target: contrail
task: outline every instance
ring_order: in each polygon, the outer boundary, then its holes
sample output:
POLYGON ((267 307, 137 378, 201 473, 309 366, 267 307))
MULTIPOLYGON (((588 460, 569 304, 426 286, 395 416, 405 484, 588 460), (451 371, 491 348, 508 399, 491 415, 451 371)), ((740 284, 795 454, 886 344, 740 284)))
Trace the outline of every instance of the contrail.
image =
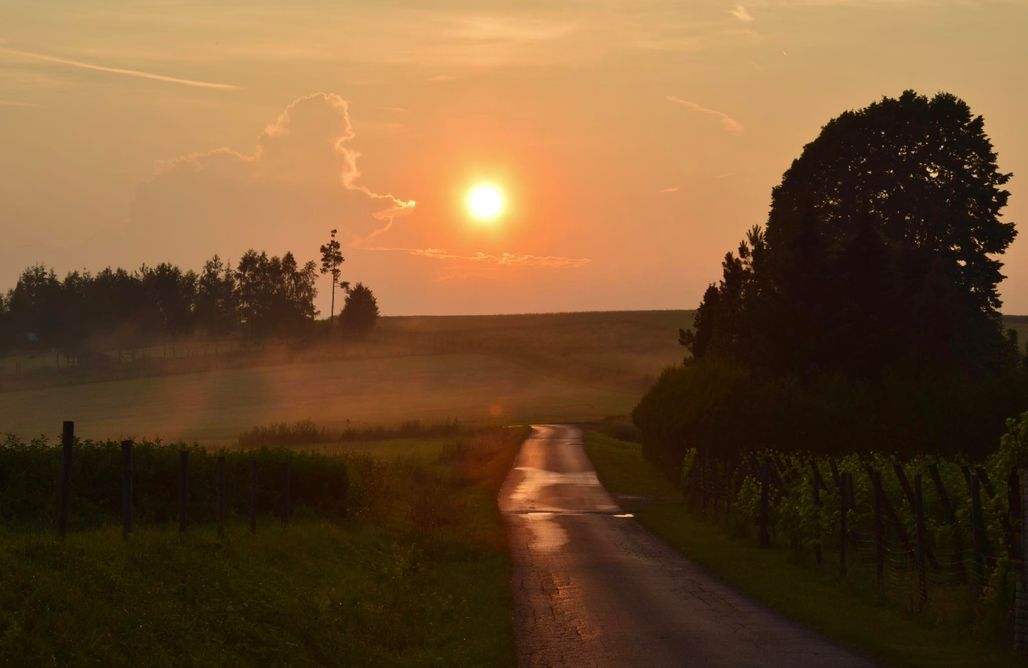
POLYGON ((237 85, 217 83, 172 77, 156 73, 127 69, 110 67, 77 61, 44 54, 0 47, 0 54, 6 54, 95 71, 103 72, 184 85, 203 88, 218 89, 239 89, 237 85))
POLYGON ((695 102, 670 95, 665 98, 671 102, 685 107, 699 113, 710 115, 718 118, 723 128, 730 133, 737 135, 742 135, 745 130, 743 124, 730 116, 727 113, 701 105, 695 102))

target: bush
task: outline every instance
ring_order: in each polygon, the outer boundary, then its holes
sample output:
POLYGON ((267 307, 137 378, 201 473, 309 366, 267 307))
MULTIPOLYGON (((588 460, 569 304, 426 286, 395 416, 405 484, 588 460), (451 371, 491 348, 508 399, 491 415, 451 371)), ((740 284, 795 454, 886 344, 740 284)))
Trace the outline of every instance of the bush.
POLYGON ((377 301, 371 290, 359 282, 348 294, 342 311, 340 315, 340 324, 343 335, 361 337, 366 336, 374 327, 379 316, 377 301))
POLYGON ((1006 423, 1006 417, 1022 410, 1028 396, 1022 377, 1014 374, 990 378, 943 375, 922 379, 888 377, 880 381, 857 381, 841 377, 819 376, 802 383, 791 377, 763 378, 732 363, 716 358, 705 358, 690 364, 666 370, 633 411, 633 420, 643 434, 644 453, 673 479, 678 476, 685 451, 689 448, 723 461, 735 462, 752 450, 767 448, 779 451, 842 455, 870 448, 905 459, 926 452, 942 455, 959 455, 980 461, 993 452, 1006 423))

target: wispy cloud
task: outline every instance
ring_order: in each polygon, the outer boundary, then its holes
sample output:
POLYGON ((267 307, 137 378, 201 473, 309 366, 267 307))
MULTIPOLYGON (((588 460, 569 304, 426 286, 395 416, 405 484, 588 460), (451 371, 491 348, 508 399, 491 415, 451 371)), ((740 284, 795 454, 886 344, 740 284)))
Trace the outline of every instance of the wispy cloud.
POLYGON ((398 252, 410 255, 440 260, 450 260, 489 264, 510 267, 555 268, 574 268, 581 267, 591 262, 591 258, 572 258, 557 256, 542 256, 527 254, 510 253, 506 252, 498 255, 479 252, 469 255, 463 255, 451 253, 445 250, 433 248, 409 248, 375 247, 367 250, 386 252, 398 252))
POLYGON ((271 248, 316 248, 324 230, 338 228, 344 243, 355 245, 386 233, 400 215, 413 212, 416 203, 365 185, 358 167, 359 153, 351 144, 356 135, 349 117, 349 102, 335 93, 318 93, 295 100, 264 129, 251 153, 224 147, 157 162, 155 177, 139 185, 132 206, 133 234, 146 235, 149 243, 180 248, 183 256, 201 246, 229 256, 253 245, 271 248))
POLYGON ((718 118, 723 128, 730 133, 737 135, 742 135, 745 130, 744 125, 724 112, 704 106, 692 101, 687 100, 674 96, 669 95, 665 98, 671 102, 682 106, 686 108, 699 113, 713 116, 718 118))
POLYGON ((0 99, 0 107, 36 107, 37 105, 33 103, 19 101, 7 99, 0 99))
POLYGON ((94 71, 152 80, 163 82, 202 88, 231 90, 240 88, 235 85, 174 77, 157 73, 128 69, 111 67, 68 59, 40 53, 0 47, 0 54, 94 71))
POLYGON ((754 21, 753 17, 749 12, 745 6, 741 4, 737 4, 729 13, 738 20, 744 23, 748 23, 754 21))
POLYGON ((677 192, 680 190, 680 186, 670 186, 672 187, 667 187, 662 189, 657 192, 661 193, 672 193, 677 192))

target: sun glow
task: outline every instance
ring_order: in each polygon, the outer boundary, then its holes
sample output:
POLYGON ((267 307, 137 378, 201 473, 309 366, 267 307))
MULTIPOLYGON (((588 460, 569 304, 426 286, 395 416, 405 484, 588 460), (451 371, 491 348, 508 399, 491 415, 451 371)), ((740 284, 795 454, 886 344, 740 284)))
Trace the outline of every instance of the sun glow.
POLYGON ((469 215, 475 220, 481 222, 492 222, 499 218, 503 213, 506 207, 506 200, 503 190, 495 184, 483 182, 476 184, 468 191, 465 202, 469 215))

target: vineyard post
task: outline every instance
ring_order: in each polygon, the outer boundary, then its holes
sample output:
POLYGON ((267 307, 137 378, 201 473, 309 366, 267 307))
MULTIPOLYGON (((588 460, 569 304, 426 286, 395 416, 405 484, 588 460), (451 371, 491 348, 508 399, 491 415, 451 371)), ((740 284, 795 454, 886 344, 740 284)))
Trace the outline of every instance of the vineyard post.
POLYGON ((811 463, 812 475, 811 479, 812 493, 812 498, 815 509, 815 524, 817 527, 817 535, 814 547, 815 557, 816 562, 819 567, 822 563, 822 550, 820 530, 821 509, 822 505, 820 493, 820 473, 817 466, 816 460, 811 459, 811 463))
POLYGON ((183 450, 179 452, 178 499, 179 531, 184 533, 188 527, 188 507, 189 485, 189 454, 188 450, 183 450))
POLYGON ((885 572, 885 541, 883 498, 884 494, 880 472, 872 469, 871 474, 874 496, 874 521, 875 543, 876 575, 876 581, 879 586, 883 585, 885 572))
POLYGON ((64 421, 62 431, 62 462, 60 482, 60 501, 58 519, 58 534, 63 537, 67 532, 70 495, 70 487, 72 456, 72 452, 75 438, 73 421, 64 421))
POLYGON ((134 528, 133 523, 133 441, 124 439, 121 444, 122 448, 122 503, 123 537, 127 538, 134 528))
POLYGON ((283 465, 282 476, 281 520, 284 525, 289 523, 290 515, 290 467, 288 462, 283 465))
POLYGON ((984 547, 984 527, 978 477, 974 474, 969 477, 971 500, 973 547, 974 555, 975 577, 973 588, 976 594, 980 593, 985 580, 984 547))
POLYGON ((699 456, 699 487, 701 506, 701 510, 705 516, 708 506, 707 483, 707 454, 703 451, 699 456))
POLYGON ((925 524, 923 504, 922 483, 921 473, 914 476, 914 502, 917 547, 916 554, 916 560, 918 583, 918 594, 919 608, 923 608, 927 601, 927 587, 925 562, 926 548, 925 524))
POLYGON ((769 515, 769 492, 770 462, 765 456, 760 463, 760 500, 758 516, 758 543, 760 547, 765 548, 770 546, 769 515))
POLYGON ((1014 564, 1018 563, 1022 556, 1021 534, 1020 535, 1023 518, 1020 503, 1021 489, 1019 472, 1015 470, 1008 476, 1007 485, 1007 498, 1008 504, 1007 521, 1005 525, 1007 536, 1008 553, 1011 560, 1014 564))
POLYGON ((251 456, 250 461, 249 496, 249 516, 250 532, 255 535, 257 526, 257 461, 255 456, 251 456))
POLYGON ((953 545, 955 565, 958 574, 961 579, 966 579, 966 570, 964 562, 964 550, 962 536, 959 527, 955 509, 941 477, 936 464, 932 463, 928 465, 928 470, 935 486, 949 523, 953 529, 953 545))
POLYGON ((1020 469, 1019 474, 1019 496, 1018 513, 1020 538, 1019 543, 1019 563, 1015 562, 1018 567, 1017 576, 1017 587, 1015 595, 1015 646, 1023 653, 1028 652, 1028 469, 1020 469))
POLYGON ((225 537, 225 511, 226 507, 225 498, 225 456, 223 452, 218 454, 216 462, 216 483, 218 535, 220 539, 225 537))
POLYGON ((847 556, 848 521, 849 502, 849 498, 852 487, 852 474, 843 471, 840 478, 839 494, 840 500, 840 529, 839 552, 839 567, 840 577, 845 577, 847 568, 846 560, 847 556))

